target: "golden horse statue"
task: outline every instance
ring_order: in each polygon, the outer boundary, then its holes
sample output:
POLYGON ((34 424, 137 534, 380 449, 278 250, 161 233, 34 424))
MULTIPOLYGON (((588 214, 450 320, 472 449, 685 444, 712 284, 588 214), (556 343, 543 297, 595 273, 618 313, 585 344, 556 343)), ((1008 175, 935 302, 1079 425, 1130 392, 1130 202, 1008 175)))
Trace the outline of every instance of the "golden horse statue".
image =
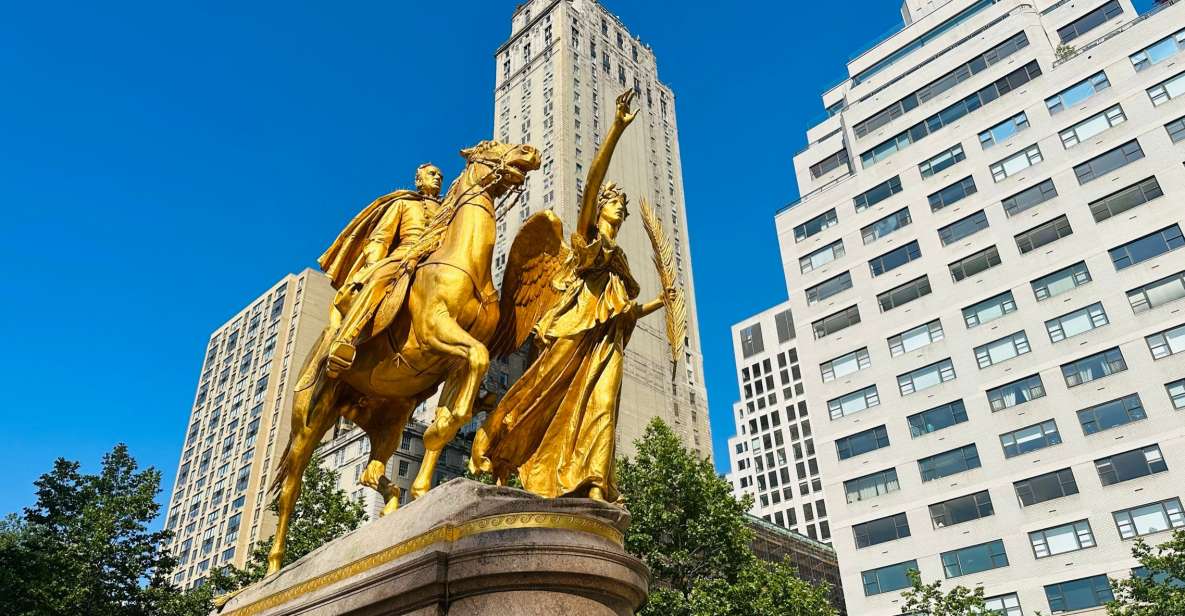
POLYGON ((493 284, 491 269, 496 234, 495 201, 523 184, 527 173, 540 167, 540 153, 532 146, 485 141, 461 152, 467 163, 408 260, 408 270, 384 301, 376 318, 386 322, 380 333, 359 345, 352 365, 337 378, 328 378, 322 358, 330 341, 325 333, 304 367, 294 395, 290 440, 281 458, 271 489, 278 490, 279 519, 268 561, 268 575, 278 571, 283 562, 290 519, 301 488, 301 478, 316 446, 341 416, 361 426, 371 440, 370 461, 360 483, 381 492, 386 500, 385 514, 397 508, 399 491, 385 475, 385 462, 393 454, 415 407, 433 394, 443 381, 443 391, 435 419, 424 434, 425 456, 411 490, 414 498, 428 491, 440 452, 470 418, 490 358, 487 346, 499 321, 498 295, 493 284))

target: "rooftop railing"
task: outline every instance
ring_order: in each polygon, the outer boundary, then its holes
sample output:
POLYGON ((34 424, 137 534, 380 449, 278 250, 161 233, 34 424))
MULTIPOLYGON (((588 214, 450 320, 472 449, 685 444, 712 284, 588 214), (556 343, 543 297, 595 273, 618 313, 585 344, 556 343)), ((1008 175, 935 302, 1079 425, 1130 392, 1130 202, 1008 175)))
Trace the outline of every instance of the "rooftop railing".
POLYGON ((1074 47, 1072 52, 1065 54, 1054 62, 1051 67, 1055 68, 1091 49, 1100 45, 1114 37, 1119 35, 1138 24, 1152 17, 1170 6, 1177 4, 1180 0, 1166 0, 1158 2, 1150 9, 1143 14, 1103 35, 1080 48, 1074 47))

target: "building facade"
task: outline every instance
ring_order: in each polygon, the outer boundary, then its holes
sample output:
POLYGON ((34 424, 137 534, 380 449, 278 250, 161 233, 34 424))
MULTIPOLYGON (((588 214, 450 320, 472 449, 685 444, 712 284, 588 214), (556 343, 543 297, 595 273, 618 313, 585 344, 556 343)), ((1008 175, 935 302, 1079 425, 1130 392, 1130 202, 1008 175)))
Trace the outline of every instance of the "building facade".
POLYGON ((837 558, 834 550, 830 545, 816 541, 755 516, 746 516, 746 522, 753 532, 751 547, 755 555, 760 559, 768 562, 787 563, 795 568, 798 576, 802 579, 815 584, 826 583, 831 587, 830 600, 841 616, 846 614, 837 558))
POLYGON ((794 319, 787 304, 781 304, 732 326, 732 336, 739 391, 743 398, 733 406, 737 434, 729 439, 730 471, 727 476, 736 497, 748 494, 753 498, 751 515, 824 543, 832 539, 813 431, 796 342, 794 319))
POLYGON ((924 580, 985 587, 990 605, 1011 616, 1036 613, 1099 613, 1110 596, 1107 579, 1133 575, 1132 539, 1165 540, 1168 529, 1185 526, 1181 503, 1185 478, 1185 254, 1182 234, 1185 144, 1185 2, 1164 2, 1140 15, 1128 0, 909 0, 902 8, 905 26, 847 64, 850 77, 822 95, 830 117, 808 131, 808 147, 793 159, 802 199, 778 213, 776 222, 797 337, 807 401, 817 412, 814 433, 848 608, 855 614, 898 614, 906 570, 917 569, 924 580))
MULTIPOLYGON (((530 0, 519 5, 513 14, 510 38, 495 51, 494 137, 503 142, 531 143, 542 151, 542 168, 528 177, 523 195, 516 201, 509 199, 498 207, 495 277, 500 279, 515 233, 530 215, 548 208, 557 212, 569 233, 574 228, 588 167, 615 114, 615 97, 631 87, 635 93, 633 107, 639 114, 618 145, 607 177, 627 192, 633 214, 623 227, 617 241, 632 259, 632 271, 641 286, 641 301, 659 294, 659 279, 649 260, 652 250, 637 213, 639 199, 647 199, 662 217, 674 246, 679 277, 687 296, 690 317, 685 352, 672 376, 669 347, 660 314, 639 322, 628 347, 618 423, 618 453, 628 454, 652 417, 662 417, 690 448, 707 457, 711 454, 709 429, 682 182, 673 92, 659 80, 654 51, 630 33, 622 22, 594 0, 530 0)), ((499 365, 503 384, 512 381, 514 369, 499 365)))
POLYGON ((175 534, 168 548, 180 559, 173 582, 185 588, 200 583, 211 569, 229 565, 242 567, 257 542, 273 536, 276 518, 268 509, 268 487, 289 434, 292 400, 290 383, 327 323, 329 306, 334 293, 327 277, 306 268, 301 274, 286 276, 210 335, 166 516, 166 527, 175 534))

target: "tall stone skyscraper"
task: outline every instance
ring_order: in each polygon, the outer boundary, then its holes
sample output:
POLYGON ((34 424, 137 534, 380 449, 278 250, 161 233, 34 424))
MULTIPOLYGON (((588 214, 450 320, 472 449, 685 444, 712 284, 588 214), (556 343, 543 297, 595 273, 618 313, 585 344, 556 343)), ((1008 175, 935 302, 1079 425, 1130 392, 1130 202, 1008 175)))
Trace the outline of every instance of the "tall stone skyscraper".
POLYGON ((1137 536, 1157 545, 1185 523, 1185 324, 1184 175, 1181 164, 1185 137, 1185 2, 1162 2, 1140 15, 1129 0, 908 0, 903 27, 848 63, 849 77, 822 95, 830 117, 808 131, 809 146, 794 159, 802 199, 777 214, 776 222, 830 522, 848 606, 855 615, 899 614, 908 569, 918 570, 924 581, 984 588, 991 607, 1008 616, 1036 613, 1101 614, 1111 594, 1108 579, 1140 575, 1130 551, 1137 536))
POLYGON ((706 456, 712 453, 687 230, 673 92, 659 80, 654 52, 630 33, 618 18, 592 0, 532 0, 520 4, 513 14, 510 38, 495 52, 494 135, 499 141, 531 143, 542 151, 543 167, 528 178, 522 199, 504 204, 497 213, 499 238, 495 250, 495 277, 500 279, 514 235, 529 215, 550 207, 561 217, 568 233, 573 231, 588 167, 615 114, 615 97, 632 87, 637 117, 618 145, 606 179, 622 186, 630 198, 630 215, 618 239, 632 259, 631 267, 641 286, 643 301, 660 293, 659 279, 650 261, 652 250, 638 215, 639 199, 647 199, 660 214, 676 249, 676 264, 690 306, 686 350, 672 375, 662 314, 640 321, 628 348, 618 430, 618 452, 628 454, 650 418, 657 416, 669 423, 687 446, 706 456))
POLYGON ((242 567, 256 543, 274 535, 275 517, 268 509, 268 486, 289 435, 292 399, 292 382, 328 320, 329 305, 334 293, 327 276, 306 268, 301 274, 286 276, 211 334, 198 382, 187 431, 166 515, 166 527, 175 534, 169 548, 180 560, 173 582, 185 588, 200 581, 213 569, 227 564, 242 567))

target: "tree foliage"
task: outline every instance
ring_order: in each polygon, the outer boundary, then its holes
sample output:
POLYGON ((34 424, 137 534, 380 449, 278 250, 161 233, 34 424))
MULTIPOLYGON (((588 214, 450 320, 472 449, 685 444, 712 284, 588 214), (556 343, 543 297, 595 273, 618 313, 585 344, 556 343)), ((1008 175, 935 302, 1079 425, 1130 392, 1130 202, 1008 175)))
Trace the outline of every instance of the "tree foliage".
POLYGON ((644 616, 718 616, 747 615, 832 616, 835 612, 827 603, 828 586, 805 583, 795 575, 794 569, 786 564, 760 562, 749 547, 754 535, 743 519, 752 501, 748 497, 740 502, 732 496, 731 486, 717 474, 710 462, 689 452, 665 423, 654 418, 636 444, 636 457, 619 461, 617 470, 621 492, 632 517, 626 536, 626 549, 649 566, 652 581, 649 600, 639 613, 644 616))
POLYGON ((152 468, 140 470, 125 445, 119 444, 104 456, 99 474, 82 474, 79 462, 58 458, 52 470, 36 480, 36 503, 19 515, 10 515, 0 525, 0 591, 6 614, 35 616, 88 614, 98 616, 168 614, 176 594, 168 581, 176 562, 162 547, 170 535, 167 531, 150 532, 147 527, 160 510, 154 498, 159 489, 160 472, 152 468))
POLYGON ((1132 554, 1144 569, 1143 573, 1124 580, 1111 580, 1115 599, 1107 606, 1108 616, 1185 616, 1185 531, 1176 530, 1169 541, 1154 547, 1139 538, 1132 547, 1132 554))
POLYGON ((948 592, 942 592, 942 581, 936 581, 930 584, 923 584, 919 572, 912 570, 906 572, 912 586, 901 593, 906 602, 901 608, 901 614, 925 614, 929 616, 988 616, 996 613, 987 609, 984 597, 984 590, 981 586, 971 590, 962 586, 956 586, 948 592))

